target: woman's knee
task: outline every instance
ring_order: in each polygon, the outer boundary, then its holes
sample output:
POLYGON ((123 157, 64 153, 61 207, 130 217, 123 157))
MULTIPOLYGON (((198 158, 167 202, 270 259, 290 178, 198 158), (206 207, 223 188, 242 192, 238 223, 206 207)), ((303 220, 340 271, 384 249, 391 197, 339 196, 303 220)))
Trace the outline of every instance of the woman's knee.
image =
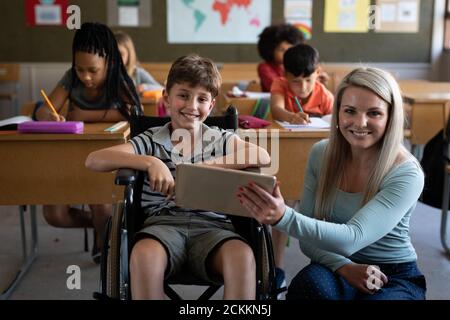
POLYGON ((288 291, 285 298, 294 300, 299 299, 333 299, 336 277, 332 271, 326 267, 319 264, 312 263, 301 270, 292 280, 288 287, 288 291))

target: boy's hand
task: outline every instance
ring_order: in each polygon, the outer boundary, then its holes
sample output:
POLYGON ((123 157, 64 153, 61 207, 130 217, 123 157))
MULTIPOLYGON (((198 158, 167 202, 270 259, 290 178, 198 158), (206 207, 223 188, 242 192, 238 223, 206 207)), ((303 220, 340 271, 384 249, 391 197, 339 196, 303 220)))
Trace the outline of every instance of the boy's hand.
POLYGON ((167 199, 170 199, 173 195, 175 191, 175 182, 171 173, 169 169, 160 159, 153 157, 148 157, 150 161, 147 170, 148 178, 150 186, 153 191, 161 193, 167 195, 167 199))
POLYGON ((289 121, 290 123, 295 124, 306 124, 310 122, 308 114, 301 112, 297 112, 299 113, 293 113, 289 121))

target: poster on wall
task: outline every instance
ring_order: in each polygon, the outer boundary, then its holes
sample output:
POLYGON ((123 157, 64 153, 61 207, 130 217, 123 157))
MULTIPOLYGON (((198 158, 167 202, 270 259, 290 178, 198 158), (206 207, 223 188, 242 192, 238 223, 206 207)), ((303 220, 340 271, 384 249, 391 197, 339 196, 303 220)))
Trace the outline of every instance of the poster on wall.
POLYGON ((368 32, 368 15, 370 3, 370 0, 325 0, 325 6, 324 29, 325 32, 340 32, 361 33, 368 32))
POLYGON ((26 18, 26 26, 32 27, 33 26, 65 26, 67 21, 68 13, 67 15, 68 0, 26 0, 25 4, 26 18))
POLYGON ((419 16, 420 0, 377 0, 376 5, 377 10, 376 15, 375 32, 391 32, 414 33, 419 32, 419 16))
POLYGON ((256 43, 260 32, 271 23, 271 0, 235 0, 231 1, 211 0, 167 0, 167 19, 168 43, 256 43))
POLYGON ((303 34, 306 40, 311 39, 312 35, 312 12, 313 0, 284 0, 284 19, 286 23, 289 23, 297 27, 303 34))
POLYGON ((107 5, 108 26, 133 27, 149 27, 151 24, 151 0, 108 0, 107 5))

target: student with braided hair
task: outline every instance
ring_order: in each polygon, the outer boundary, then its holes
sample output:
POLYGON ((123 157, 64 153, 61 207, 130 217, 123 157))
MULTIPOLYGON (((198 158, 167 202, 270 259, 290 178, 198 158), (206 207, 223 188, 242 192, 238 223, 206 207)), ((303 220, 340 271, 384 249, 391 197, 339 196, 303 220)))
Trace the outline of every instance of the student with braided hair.
MULTIPOLYGON (((133 82, 130 78, 123 64, 116 40, 111 30, 105 25, 98 23, 84 23, 74 36, 72 48, 72 67, 67 71, 48 97, 59 114, 68 99, 69 107, 66 117, 52 113, 48 107, 40 107, 36 110, 34 115, 37 120, 44 121, 63 121, 68 120, 90 122, 113 122, 129 119, 131 106, 141 106, 140 101, 133 82)), ((112 213, 112 205, 90 204, 91 213, 74 208, 69 205, 44 205, 43 211, 46 221, 51 225, 59 227, 93 227, 98 235, 94 244, 93 255, 94 261, 99 262, 99 250, 106 220, 112 213)))

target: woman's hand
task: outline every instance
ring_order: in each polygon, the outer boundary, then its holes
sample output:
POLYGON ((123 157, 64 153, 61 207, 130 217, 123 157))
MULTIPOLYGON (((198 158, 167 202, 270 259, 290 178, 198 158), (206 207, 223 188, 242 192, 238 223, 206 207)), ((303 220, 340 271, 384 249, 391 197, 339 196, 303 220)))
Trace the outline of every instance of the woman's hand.
POLYGON ((252 182, 246 186, 240 187, 237 196, 242 206, 258 221, 263 224, 269 224, 273 225, 280 221, 284 214, 285 210, 285 204, 279 188, 279 184, 276 185, 272 195, 264 189, 252 182))
POLYGON ((345 278, 349 284, 365 294, 373 294, 386 284, 388 280, 387 276, 379 270, 378 266, 373 265, 350 263, 343 266, 336 270, 336 274, 337 274, 345 278))
POLYGON ((173 197, 175 190, 175 182, 173 177, 169 169, 160 159, 153 157, 148 157, 149 163, 147 167, 147 171, 149 183, 152 190, 163 194, 167 196, 167 200, 173 197))

